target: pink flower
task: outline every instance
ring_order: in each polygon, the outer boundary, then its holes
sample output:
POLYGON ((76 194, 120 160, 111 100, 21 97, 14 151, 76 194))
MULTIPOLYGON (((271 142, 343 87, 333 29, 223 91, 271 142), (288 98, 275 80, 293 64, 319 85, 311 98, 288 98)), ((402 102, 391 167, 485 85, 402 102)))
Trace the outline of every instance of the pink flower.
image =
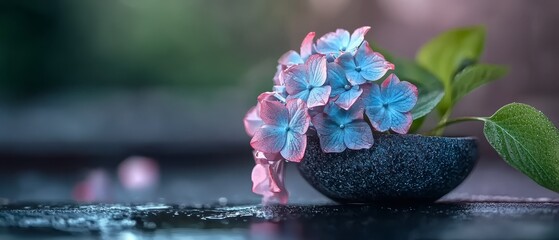
POLYGON ((288 99, 298 98, 306 102, 306 103, 309 108, 326 105, 331 91, 331 86, 325 85, 327 76, 327 66, 325 57, 317 54, 318 55, 313 55, 306 61, 304 65, 297 65, 289 68, 283 73, 287 92, 289 94, 288 99))
POLYGON ((284 173, 285 161, 278 155, 272 155, 263 153, 255 150, 253 153, 256 164, 252 170, 251 179, 253 183, 252 191, 255 193, 263 196, 262 203, 266 204, 274 202, 278 202, 281 204, 286 204, 288 199, 288 193, 284 185, 284 173))
POLYGON ((257 129, 251 141, 251 145, 255 150, 266 153, 278 153, 287 160, 297 162, 301 160, 305 151, 307 142, 306 133, 310 123, 310 120, 305 103, 299 99, 293 99, 287 101, 286 105, 279 102, 271 101, 261 101, 260 113, 263 123, 261 127, 257 129))

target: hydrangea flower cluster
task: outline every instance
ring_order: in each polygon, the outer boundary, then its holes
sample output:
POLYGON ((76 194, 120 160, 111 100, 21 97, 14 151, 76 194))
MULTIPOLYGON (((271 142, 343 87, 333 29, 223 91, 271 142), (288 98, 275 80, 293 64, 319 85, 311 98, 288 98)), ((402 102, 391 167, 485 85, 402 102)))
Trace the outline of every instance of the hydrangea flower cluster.
POLYGON ((272 91, 262 93, 257 99, 257 105, 250 109, 243 120, 247 134, 252 137, 251 144, 256 165, 252 172, 253 192, 262 195, 264 203, 275 202, 285 204, 289 196, 284 184, 284 172, 285 162, 300 162, 304 155, 307 144, 307 135, 311 132, 315 132, 319 139, 321 148, 324 152, 331 153, 342 152, 348 149, 357 150, 370 148, 374 145, 373 131, 381 132, 392 131, 396 133, 405 134, 410 128, 412 121, 411 111, 417 101, 417 88, 409 82, 401 81, 392 73, 380 84, 376 83, 390 70, 394 70, 394 65, 386 60, 380 53, 373 51, 364 37, 371 27, 357 28, 351 35, 348 31, 341 29, 325 34, 314 42, 315 32, 308 33, 302 42, 299 53, 292 50, 282 55, 278 61, 277 71, 273 79, 274 85, 272 91))

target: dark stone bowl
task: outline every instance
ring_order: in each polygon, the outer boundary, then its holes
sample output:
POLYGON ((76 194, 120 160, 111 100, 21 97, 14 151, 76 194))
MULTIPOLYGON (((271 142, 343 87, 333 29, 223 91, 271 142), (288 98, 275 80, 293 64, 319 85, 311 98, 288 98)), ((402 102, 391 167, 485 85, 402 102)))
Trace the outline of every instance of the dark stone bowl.
POLYGON ((321 150, 318 138, 314 136, 308 136, 308 143, 305 155, 298 168, 303 177, 316 189, 326 196, 340 203, 379 203, 400 204, 433 202, 448 193, 460 184, 466 178, 473 168, 478 157, 478 150, 475 138, 469 137, 458 138, 415 135, 380 134, 373 137, 375 141, 372 148, 364 150, 347 150, 341 153, 325 153, 321 150))

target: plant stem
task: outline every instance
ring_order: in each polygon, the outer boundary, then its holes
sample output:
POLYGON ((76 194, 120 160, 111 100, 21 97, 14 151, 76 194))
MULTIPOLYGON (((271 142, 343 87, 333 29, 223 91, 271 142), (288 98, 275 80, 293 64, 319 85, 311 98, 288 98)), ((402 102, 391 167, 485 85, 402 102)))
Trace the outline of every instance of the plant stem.
POLYGON ((443 126, 439 126, 441 125, 448 121, 449 116, 450 117, 452 111, 450 108, 442 115, 440 120, 436 128, 429 132, 435 131, 434 132, 433 134, 437 136, 441 136, 444 132, 444 124, 443 126))
MULTIPOLYGON (((433 135, 433 134, 437 135, 442 134, 441 128, 443 131, 446 126, 448 126, 457 123, 469 121, 480 121, 484 122, 488 119, 484 117, 459 117, 461 118, 457 118, 449 120, 441 120, 441 121, 435 128, 425 133, 428 135, 433 135)), ((445 117, 448 118, 448 116, 445 117)))

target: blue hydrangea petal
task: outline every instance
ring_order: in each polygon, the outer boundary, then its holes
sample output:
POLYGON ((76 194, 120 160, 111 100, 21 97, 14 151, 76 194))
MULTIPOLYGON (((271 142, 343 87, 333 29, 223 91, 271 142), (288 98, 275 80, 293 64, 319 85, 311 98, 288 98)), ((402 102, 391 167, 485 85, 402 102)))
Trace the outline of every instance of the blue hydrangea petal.
POLYGON ((366 113, 369 118, 372 125, 377 131, 384 132, 388 130, 389 130, 392 125, 391 113, 384 107, 369 107, 366 109, 366 113))
POLYGON ((330 96, 331 88, 330 86, 326 85, 327 86, 317 87, 311 89, 309 95, 308 94, 307 104, 309 108, 326 105, 330 96))
POLYGON ((256 131, 250 143, 253 148, 258 151, 269 153, 276 153, 281 151, 284 147, 286 143, 287 133, 285 127, 269 125, 264 125, 256 131))
POLYGON ((344 69, 342 67, 335 63, 328 63, 327 68, 327 83, 331 86, 332 90, 331 93, 331 97, 336 96, 343 92, 345 92, 345 85, 349 84, 349 83, 346 78, 344 69))
POLYGON ((296 51, 290 50, 282 55, 278 60, 278 63, 282 65, 289 66, 293 65, 302 64, 304 63, 303 59, 296 51))
POLYGON ((260 116, 263 122, 268 125, 273 125, 281 127, 286 127, 288 123, 289 119, 289 115, 288 111, 285 106, 281 103, 277 101, 272 101, 264 100, 260 102, 260 116))
POLYGON ((335 102, 338 106, 346 110, 350 109, 362 93, 364 91, 358 87, 354 88, 353 87, 349 90, 345 91, 339 95, 335 102))
POLYGON ((289 100, 299 99, 303 101, 307 102, 307 101, 309 97, 310 91, 306 89, 302 91, 295 94, 289 95, 288 95, 286 99, 289 100))
POLYGON ((344 131, 344 142, 347 148, 355 150, 363 149, 367 149, 371 148, 374 142, 372 131, 369 126, 365 121, 361 120, 357 120, 345 126, 344 131))
POLYGON ((306 148, 307 143, 307 139, 306 135, 297 133, 293 131, 288 131, 287 133, 285 145, 280 152, 281 156, 290 161, 295 162, 299 162, 303 158, 306 148))
POLYGON ((302 100, 298 99, 294 100, 289 100, 287 103, 287 108, 289 113, 289 117, 290 121, 288 127, 289 125, 290 130, 300 134, 306 133, 310 123, 310 117, 307 111, 307 108, 305 104, 302 100))
POLYGON ((348 45, 350 40, 350 36, 349 32, 343 29, 337 29, 336 32, 331 32, 326 34, 317 40, 316 49, 318 53, 324 54, 328 54, 330 53, 335 54, 339 54, 340 51, 345 51, 348 45))
POLYGON ((324 152, 343 152, 346 148, 344 142, 344 133, 337 123, 325 114, 321 113, 316 115, 312 120, 313 124, 317 131, 319 138, 321 147, 324 152))
POLYGON ((406 113, 405 114, 400 112, 394 111, 390 111, 391 119, 391 129, 395 132, 402 134, 403 134, 407 133, 412 123, 412 116, 410 112, 406 113))
POLYGON ((370 30, 370 27, 369 26, 365 26, 355 30, 351 35, 349 45, 348 43, 347 50, 345 51, 350 51, 352 52, 358 48, 362 43, 364 41, 364 37, 369 30, 370 30))
POLYGON ((294 95, 302 91, 306 91, 308 86, 306 68, 304 65, 297 65, 289 68, 283 72, 282 78, 283 78, 287 93, 290 95, 294 95))
POLYGON ((317 54, 318 55, 313 55, 309 57, 309 58, 305 64, 306 68, 308 74, 307 79, 309 85, 312 86, 318 87, 324 85, 326 81, 327 75, 327 62, 325 57, 317 54))
POLYGON ((386 100, 394 110, 398 111, 403 113, 411 111, 415 105, 417 101, 417 88, 412 84, 408 82, 400 82, 396 75, 392 74, 384 82, 388 81, 392 82, 385 88, 383 85, 383 95, 386 96, 386 100))
POLYGON ((355 55, 355 60, 361 70, 360 73, 363 78, 370 81, 374 81, 378 80, 385 75, 388 70, 394 70, 394 65, 386 60, 381 54, 372 50, 369 45, 367 41, 364 41, 357 51, 355 55))
POLYGON ((344 70, 345 71, 347 80, 353 84, 354 85, 359 85, 365 83, 366 81, 357 70, 356 67, 357 67, 354 58, 352 54, 348 52, 346 52, 338 57, 335 62, 340 65, 344 70))

